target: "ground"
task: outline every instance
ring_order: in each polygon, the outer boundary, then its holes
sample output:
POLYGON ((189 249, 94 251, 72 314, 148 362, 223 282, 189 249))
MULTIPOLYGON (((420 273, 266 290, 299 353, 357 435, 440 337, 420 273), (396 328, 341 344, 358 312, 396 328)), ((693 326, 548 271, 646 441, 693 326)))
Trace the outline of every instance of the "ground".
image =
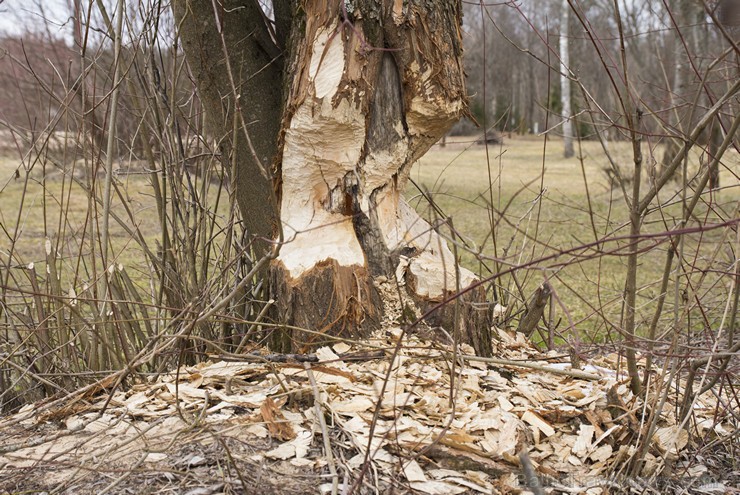
MULTIPOLYGON (((542 477, 556 478, 570 472, 585 494, 584 480, 619 478, 618 486, 605 492, 622 494, 626 473, 670 476, 699 493, 713 493, 712 479, 728 494, 737 483, 731 450, 737 427, 730 410, 719 407, 734 400, 710 392, 697 399, 689 443, 675 429, 679 394, 671 393, 651 429, 648 421, 633 423, 633 415, 656 410, 662 396, 656 388, 645 403, 628 392, 619 355, 608 345, 590 362, 588 344, 620 344, 619 325, 625 268, 624 256, 626 215, 621 189, 609 182, 604 155, 596 142, 581 143, 580 158, 562 160, 560 143, 533 137, 504 136, 504 144, 484 148, 468 138, 448 139, 446 147, 436 146, 415 166, 407 196, 430 220, 452 218, 456 234, 449 235, 465 265, 485 277, 519 266, 512 274, 492 279, 490 295, 499 329, 496 356, 506 362, 475 362, 465 349, 453 350, 439 330, 427 329, 400 342, 400 329, 391 320, 374 341, 329 348, 311 364, 315 385, 302 361, 275 362, 264 351, 238 360, 212 352, 204 365, 182 367, 180 375, 163 372, 139 374, 112 388, 113 380, 88 391, 38 403, 0 421, 0 489, 11 493, 41 491, 79 493, 313 493, 331 488, 330 450, 340 487, 346 474, 368 467, 358 493, 456 493, 517 493, 520 472, 515 454, 525 447, 542 477), (515 325, 523 300, 546 278, 556 293, 548 324, 529 341, 505 328, 515 325), (629 462, 632 433, 649 436, 646 465, 638 469, 629 462), (355 351, 365 353, 365 359, 353 362, 348 356, 355 351), (594 247, 573 253, 567 250, 598 241, 594 247), (369 444, 375 453, 368 465, 363 460, 369 444), (568 340, 578 351, 574 354, 559 346, 568 340), (422 194, 435 200, 438 210, 421 200, 422 194), (535 371, 525 365, 534 363, 546 368, 535 371), (571 376, 580 369, 591 378, 571 376), (556 348, 543 350, 549 337, 556 348), (319 406, 326 424, 321 423, 315 409, 319 406)), ((74 301, 96 282, 89 264, 88 222, 93 216, 86 195, 70 179, 76 172, 60 172, 52 163, 0 159, 0 254, 12 255, 10 281, 23 286, 33 263, 36 277, 49 283, 47 259, 59 267, 59 294, 74 301)), ((115 261, 147 300, 156 300, 150 270, 129 230, 138 229, 154 250, 160 236, 148 180, 138 163, 121 163, 116 178, 121 195, 114 200, 114 211, 124 220, 111 228, 115 261)), ((727 228, 685 235, 686 251, 694 253, 691 276, 701 277, 692 288, 707 312, 688 320, 688 329, 711 330, 721 325, 728 277, 721 277, 733 260, 727 228)), ((732 152, 722 173, 723 188, 698 207, 696 216, 709 226, 737 217, 740 159, 732 152)), ((640 256, 640 310, 638 332, 644 332, 654 307, 666 246, 660 245, 640 256)), ((652 213, 643 229, 655 235, 675 227, 681 197, 666 196, 665 207, 652 213)), ((614 142, 609 147, 626 176, 631 162, 628 143, 614 142)), ((194 185, 210 198, 220 184, 193 174, 194 185)), ((26 296, 29 310, 39 310, 29 292, 10 295, 2 302, 10 307, 26 296)), ((674 299, 670 297, 659 329, 670 332, 674 299)), ((222 202, 212 213, 224 225, 229 213, 222 202)), ((688 332, 679 339, 690 351, 693 335, 688 332)), ((659 150, 646 147, 646 157, 659 156, 659 150)), ((693 172, 701 158, 692 154, 693 172)), ((660 493, 654 482, 646 493, 660 493)), ((21 310, 17 317, 34 320, 21 310)))
POLYGON ((236 493, 331 493, 334 480, 342 494, 357 482, 354 493, 483 494, 526 493, 527 485, 516 456, 525 451, 549 493, 672 493, 677 486, 693 488, 687 493, 732 493, 707 491, 710 481, 729 490, 738 479, 706 444, 729 441, 738 424, 731 414, 716 415, 718 401, 711 393, 697 398, 693 409, 698 437, 692 440, 677 426, 675 397, 669 396, 652 431, 637 421, 646 404, 629 392, 626 376, 616 371, 619 358, 615 355, 598 358, 578 369, 557 352, 540 353, 520 334, 498 331, 496 360, 473 357, 465 346, 458 349, 405 334, 400 328, 391 328, 362 343, 351 345, 342 342, 288 362, 262 352, 227 361, 215 356, 207 362, 155 377, 130 379, 117 389, 105 388, 27 407, 0 420, 0 489, 8 493, 52 492, 70 494, 178 493, 197 494, 236 493), (632 463, 641 436, 650 436, 643 467, 632 463))

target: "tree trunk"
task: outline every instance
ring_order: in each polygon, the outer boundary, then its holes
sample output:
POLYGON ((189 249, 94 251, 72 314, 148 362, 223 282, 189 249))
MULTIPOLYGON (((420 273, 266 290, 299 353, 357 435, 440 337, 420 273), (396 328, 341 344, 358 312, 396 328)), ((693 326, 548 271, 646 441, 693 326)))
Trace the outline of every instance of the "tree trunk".
MULTIPOLYGON (((297 350, 321 344, 323 334, 363 337, 395 313, 403 314, 415 306, 417 316, 477 281, 472 273, 458 266, 444 239, 406 203, 402 196, 411 166, 467 111, 462 57, 460 0, 311 0, 276 3, 274 30, 255 0, 206 1, 174 0, 173 5, 183 44, 215 137, 222 138, 225 165, 235 164, 237 196, 250 233, 284 242, 269 270, 270 290, 275 301, 273 317, 286 328, 274 334, 272 342, 279 350, 297 350), (231 97, 239 87, 240 99, 231 97)), ((491 354, 490 336, 483 288, 479 287, 431 315, 434 322, 455 330, 482 355, 491 354)))
MULTIPOLYGON (((277 298, 278 319, 323 334, 361 336, 380 325, 382 309, 378 280, 396 280, 423 311, 457 290, 476 282, 472 273, 462 268, 456 273, 456 262, 445 242, 402 198, 411 165, 445 134, 467 108, 462 59, 460 3, 447 0, 424 1, 347 2, 346 13, 338 0, 306 2, 302 16, 295 19, 288 72, 294 74, 283 119, 280 147, 281 209, 284 243, 273 266, 271 279, 277 298)), ((469 297, 459 315, 469 312, 463 332, 479 353, 491 354, 485 311, 476 312, 470 302, 486 298, 482 288, 469 297)), ((298 349, 319 343, 318 335, 287 329, 278 337, 281 349, 298 349)), ((452 326, 453 303, 436 319, 452 326)))
MULTIPOLYGON (((253 0, 173 0, 172 6, 180 39, 206 113, 208 128, 217 141, 223 167, 230 176, 245 226, 252 239, 273 239, 279 228, 277 204, 274 195, 272 166, 277 147, 283 96, 282 88, 283 64, 279 47, 274 45, 258 3, 253 0)), ((270 244, 257 241, 254 246, 258 255, 266 252, 270 244)))
MULTIPOLYGON (((670 4, 672 18, 675 23, 674 55, 675 59, 673 64, 672 85, 669 91, 670 112, 668 118, 668 124, 671 131, 678 137, 669 137, 665 145, 658 175, 668 168, 680 151, 682 143, 681 139, 689 133, 694 123, 690 119, 696 120, 699 116, 693 104, 696 92, 701 90, 692 67, 692 57, 697 67, 702 62, 696 57, 696 53, 706 53, 706 50, 698 51, 697 47, 700 43, 696 26, 703 22, 704 10, 700 3, 689 0, 673 0, 670 4)), ((709 142, 706 138, 702 137, 703 142, 709 142)))
POLYGON ((569 73, 569 12, 570 8, 567 0, 562 0, 560 35, 561 78, 561 95, 563 124, 564 150, 564 158, 574 157, 572 115, 571 106, 571 97, 569 73))
POLYGON ((527 85, 528 85, 526 102, 526 124, 528 127, 527 132, 537 134, 538 129, 538 125, 535 124, 535 102, 539 101, 537 93, 535 70, 535 60, 528 56, 527 63, 527 85))
POLYGON ((723 140, 721 124, 720 119, 716 117, 709 132, 709 141, 707 147, 707 164, 710 168, 709 184, 708 185, 709 189, 719 189, 720 187, 719 160, 715 159, 723 140))

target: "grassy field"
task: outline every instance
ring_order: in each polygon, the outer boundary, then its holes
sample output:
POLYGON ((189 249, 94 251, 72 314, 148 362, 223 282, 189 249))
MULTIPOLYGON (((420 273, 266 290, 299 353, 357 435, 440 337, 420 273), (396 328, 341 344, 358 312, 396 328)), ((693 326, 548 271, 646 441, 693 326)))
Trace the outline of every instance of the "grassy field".
MULTIPOLYGON (((0 158, 0 225, 2 229, 0 240, 0 252, 5 257, 12 253, 12 267, 26 267, 31 263, 45 265, 48 254, 47 240, 51 242, 56 259, 61 261, 63 268, 63 285, 76 288, 82 285, 93 286, 96 275, 91 259, 100 260, 100 234, 103 205, 101 200, 105 177, 102 171, 93 177, 84 172, 85 164, 81 162, 68 166, 64 172, 50 162, 14 159, 7 157, 0 158), (88 192, 90 186, 98 191, 97 201, 92 201, 88 192)), ((147 292, 152 271, 144 250, 155 253, 163 244, 162 230, 149 175, 138 162, 122 162, 116 169, 111 207, 109 264, 125 267, 133 279, 147 292)), ((216 208, 215 222, 223 227, 228 221, 228 199, 215 202, 220 184, 202 178, 194 174, 191 178, 196 198, 207 198, 203 203, 209 209, 216 208)), ((181 223, 193 223, 195 219, 185 218, 181 223)), ((191 215, 190 211, 182 211, 182 215, 191 215)))
MULTIPOLYGON (((557 297, 553 321, 560 321, 560 330, 574 324, 580 336, 597 342, 616 336, 610 325, 619 325, 626 270, 626 240, 615 240, 587 249, 541 261, 546 258, 599 240, 629 235, 628 210, 620 187, 612 187, 605 171, 609 161, 598 142, 583 142, 576 150, 576 157, 567 160, 562 157, 562 143, 533 137, 515 137, 504 140, 504 145, 479 146, 464 138, 449 140, 446 147, 435 146, 413 170, 411 179, 431 196, 445 214, 453 219, 456 230, 467 237, 469 249, 461 252, 462 263, 486 277, 503 269, 532 264, 499 279, 504 305, 521 309, 521 303, 543 280, 549 280, 557 297)), ((640 255, 638 275, 639 301, 638 331, 644 331, 652 314, 664 266, 667 247, 665 243, 640 255)), ((721 171, 723 189, 711 195, 711 204, 699 204, 696 217, 709 224, 735 218, 740 197, 738 155, 728 155, 729 170, 721 171)), ((696 258, 687 260, 696 271, 709 270, 717 265, 727 266, 732 261, 715 254, 728 231, 719 229, 686 237, 686 253, 696 258)), ((644 232, 658 234, 676 228, 682 211, 678 184, 671 184, 660 198, 666 206, 649 214, 644 223, 644 232)), ((610 143, 610 153, 628 178, 633 163, 631 145, 624 142, 610 143)), ((717 277, 708 277, 694 287, 698 296, 726 293, 712 286, 717 277)), ((643 146, 645 161, 649 164, 660 159, 663 150, 643 146)), ((426 207, 413 185, 408 193, 420 210, 426 207)), ((689 162, 689 174, 695 173, 700 157, 692 153, 689 162)), ((671 315, 671 305, 666 305, 666 314, 671 315)), ((647 189, 649 181, 644 181, 643 190, 647 189)), ((640 247, 652 244, 648 239, 640 247)))
MULTIPOLYGON (((517 267, 512 273, 493 278, 495 293, 490 296, 508 307, 515 316, 525 298, 544 280, 549 280, 556 294, 552 316, 560 331, 575 325, 578 335, 598 342, 615 336, 611 325, 619 326, 625 275, 627 241, 614 239, 628 234, 628 214, 621 188, 612 187, 604 170, 609 163, 598 142, 582 142, 574 159, 562 159, 562 143, 535 137, 507 137, 502 145, 480 146, 465 138, 450 138, 445 147, 437 145, 412 169, 411 178, 453 223, 462 240, 457 251, 464 265, 486 277, 517 267), (565 252, 583 245, 593 245, 588 249, 565 252)), ((47 238, 64 267, 63 291, 95 282, 90 256, 97 257, 94 246, 88 240, 101 206, 90 201, 84 190, 50 164, 24 162, 8 157, 0 159, 0 255, 6 259, 12 253, 11 266, 25 267, 33 261, 41 272, 47 258, 47 238)), ((150 268, 139 244, 132 239, 131 232, 139 232, 151 250, 158 249, 161 235, 148 175, 137 173, 116 176, 120 195, 113 201, 113 211, 123 220, 121 225, 112 219, 113 260, 126 267, 145 292, 150 268)), ((730 171, 722 170, 722 190, 712 194, 712 204, 700 204, 696 216, 709 225, 734 217, 740 196, 738 156, 732 154, 727 160, 730 171)), ((644 329, 658 295, 667 244, 641 254, 639 271, 640 329, 644 329)), ((727 229, 719 229, 687 237, 687 252, 692 255, 691 270, 702 271, 727 263, 727 229)), ((676 184, 660 197, 665 206, 647 216, 643 231, 657 234, 676 227, 681 208, 676 184)), ((631 145, 619 142, 610 144, 610 152, 624 172, 632 169, 631 145)), ((428 217, 438 217, 416 186, 410 183, 406 197, 428 217)), ((699 296, 706 290, 710 297, 718 277, 710 275, 694 288, 699 296)), ((662 151, 645 146, 643 151, 648 164, 659 158, 662 151)), ((222 201, 215 223, 225 225, 228 210, 222 201)), ((694 173, 700 157, 691 155, 689 172, 694 173)), ((216 188, 211 184, 201 190, 212 200, 216 188)), ((195 176, 195 190, 205 185, 195 176)))
MULTIPOLYGON (((46 239, 52 240, 61 255, 73 259, 77 257, 83 237, 89 237, 93 219, 102 212, 102 204, 90 201, 87 191, 72 179, 73 175, 87 185, 83 170, 84 164, 78 163, 65 174, 49 163, 36 162, 30 168, 28 161, 5 157, 0 159, 0 221, 4 234, 0 240, 0 249, 6 257, 11 248, 10 238, 16 238, 13 258, 16 265, 24 266, 32 262, 37 263, 44 262, 46 257, 46 239)), ((160 231, 151 190, 146 175, 118 175, 116 181, 131 213, 124 207, 120 198, 115 198, 112 203, 114 213, 123 219, 129 230, 142 232, 150 241, 157 237, 160 231)), ((113 257, 116 261, 137 264, 140 254, 127 229, 112 220, 111 235, 113 246, 113 257)), ((97 187, 102 190, 104 178, 102 173, 95 178, 98 183, 97 187)))

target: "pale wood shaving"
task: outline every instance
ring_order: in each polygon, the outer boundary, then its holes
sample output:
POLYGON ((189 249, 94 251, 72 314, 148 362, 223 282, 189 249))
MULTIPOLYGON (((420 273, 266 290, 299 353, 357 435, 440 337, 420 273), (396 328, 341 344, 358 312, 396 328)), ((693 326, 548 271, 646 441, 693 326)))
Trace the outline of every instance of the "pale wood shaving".
MULTIPOLYGON (((63 456, 69 465, 107 458, 114 452, 118 463, 131 462, 148 444, 164 445, 183 432, 200 425, 228 428, 229 435, 270 440, 271 446, 252 457, 327 469, 326 448, 331 447, 337 472, 358 472, 367 458, 381 478, 395 472, 418 493, 512 493, 522 489, 517 479, 519 451, 526 448, 539 474, 571 474, 573 478, 603 476, 628 463, 637 450, 630 444, 636 437, 643 403, 632 395, 620 370, 618 356, 606 356, 583 366, 584 371, 570 369, 569 359, 540 353, 523 336, 501 330, 497 359, 476 358, 468 346, 459 346, 455 375, 451 375, 452 348, 404 334, 398 327, 375 335, 370 342, 373 353, 385 348, 384 358, 361 361, 343 360, 342 354, 364 352, 362 345, 339 343, 316 350, 318 362, 264 362, 251 353, 247 362, 217 361, 184 367, 153 382, 140 382, 109 397, 104 395, 39 415, 29 405, 0 422, 0 469, 28 468, 51 456, 63 456), (50 419, 62 420, 59 426, 43 438, 34 432, 50 419), (403 339, 401 353, 392 354, 398 339, 403 339), (324 413, 323 424, 316 415, 324 413), (323 441, 328 431, 331 442, 323 441)), ((665 406, 641 475, 657 474, 665 467, 664 456, 676 458, 688 447, 688 433, 677 425, 672 402, 665 406)), ((703 435, 722 438, 737 430, 732 417, 716 422, 717 398, 705 393, 694 412, 697 430, 703 435)), ((147 465, 168 464, 172 457, 165 450, 138 455, 147 465)), ((57 473, 55 483, 71 482, 82 470, 70 469, 57 473)))

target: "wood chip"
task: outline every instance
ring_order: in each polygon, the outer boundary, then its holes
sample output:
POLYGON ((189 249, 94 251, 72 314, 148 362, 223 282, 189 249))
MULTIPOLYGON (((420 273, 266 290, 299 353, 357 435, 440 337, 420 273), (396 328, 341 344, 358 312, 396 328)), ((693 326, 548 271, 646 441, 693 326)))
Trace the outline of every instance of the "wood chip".
POLYGON ((595 449, 588 457, 594 462, 602 462, 612 457, 613 451, 612 446, 608 444, 604 444, 595 449))
POLYGON ((592 446, 592 439, 594 438, 595 428, 591 425, 582 424, 579 428, 579 432, 575 443, 572 449, 573 454, 583 459, 589 454, 592 446))
POLYGON ((403 463, 402 468, 404 475, 409 482, 426 482, 427 478, 418 462, 412 459, 412 460, 403 463))
POLYGON ((423 482, 414 482, 410 483, 411 489, 430 495, 455 495, 463 493, 467 491, 467 488, 441 481, 427 481, 423 482))
MULTIPOLYGON (((634 432, 639 431, 638 415, 646 408, 642 398, 633 396, 617 369, 620 361, 600 360, 605 370, 599 377, 555 374, 553 370, 568 370, 568 356, 544 355, 527 342, 509 334, 499 344, 497 360, 469 357, 470 348, 462 346, 457 350, 464 363, 455 377, 450 376, 450 349, 439 343, 423 342, 418 335, 405 335, 402 352, 392 361, 380 359, 402 333, 399 328, 391 337, 383 330, 373 337, 373 351, 341 343, 317 351, 315 355, 273 355, 266 365, 263 350, 240 361, 205 362, 162 375, 156 380, 119 388, 110 400, 107 394, 89 395, 50 408, 26 406, 18 414, 0 419, 0 466, 34 467, 50 453, 64 452, 69 465, 109 452, 122 441, 128 447, 114 453, 122 468, 140 447, 126 440, 142 437, 143 443, 162 442, 193 427, 177 417, 178 409, 204 418, 204 422, 237 439, 266 445, 249 457, 255 462, 285 463, 286 467, 310 469, 327 465, 324 450, 314 438, 317 413, 331 416, 333 431, 344 440, 332 442, 332 450, 346 459, 347 469, 361 469, 369 447, 371 468, 377 474, 379 486, 387 487, 398 481, 392 473, 402 473, 406 483, 418 493, 517 493, 518 451, 527 444, 538 472, 552 477, 591 478, 622 469, 636 453, 634 432), (306 397, 310 392, 303 362, 323 360, 324 364, 311 364, 321 399, 319 411, 306 397), (345 355, 352 349, 352 356, 374 356, 372 361, 359 362, 345 355), (382 388, 383 403, 379 419, 373 415, 382 388), (29 436, 35 431, 49 431, 47 438, 29 436), (292 408, 280 409, 289 397, 292 408), (39 426, 53 417, 58 423, 39 426), (450 393, 454 393, 454 409, 450 404, 450 393), (371 439, 370 425, 376 421, 371 439), (104 416, 95 420, 104 407, 104 416)), ((671 394, 660 416, 643 474, 661 475, 666 463, 656 455, 678 457, 688 445, 688 434, 675 426, 676 399, 671 394)), ((703 407, 692 410, 700 433, 725 436, 737 429, 736 419, 727 414, 716 422, 717 399, 707 394, 701 398, 703 407)), ((146 457, 148 463, 172 463, 173 450, 146 457)))
POLYGON ((653 436, 656 445, 661 452, 673 456, 677 456, 680 451, 688 444, 688 432, 677 425, 658 429, 653 436))
POLYGON ((554 428, 548 423, 543 418, 533 411, 529 410, 522 415, 521 420, 535 427, 540 431, 547 437, 552 436, 555 432, 554 428))
POLYGON ((376 403, 375 401, 366 396, 356 396, 348 401, 331 401, 331 407, 335 412, 353 415, 362 412, 370 410, 376 403))

